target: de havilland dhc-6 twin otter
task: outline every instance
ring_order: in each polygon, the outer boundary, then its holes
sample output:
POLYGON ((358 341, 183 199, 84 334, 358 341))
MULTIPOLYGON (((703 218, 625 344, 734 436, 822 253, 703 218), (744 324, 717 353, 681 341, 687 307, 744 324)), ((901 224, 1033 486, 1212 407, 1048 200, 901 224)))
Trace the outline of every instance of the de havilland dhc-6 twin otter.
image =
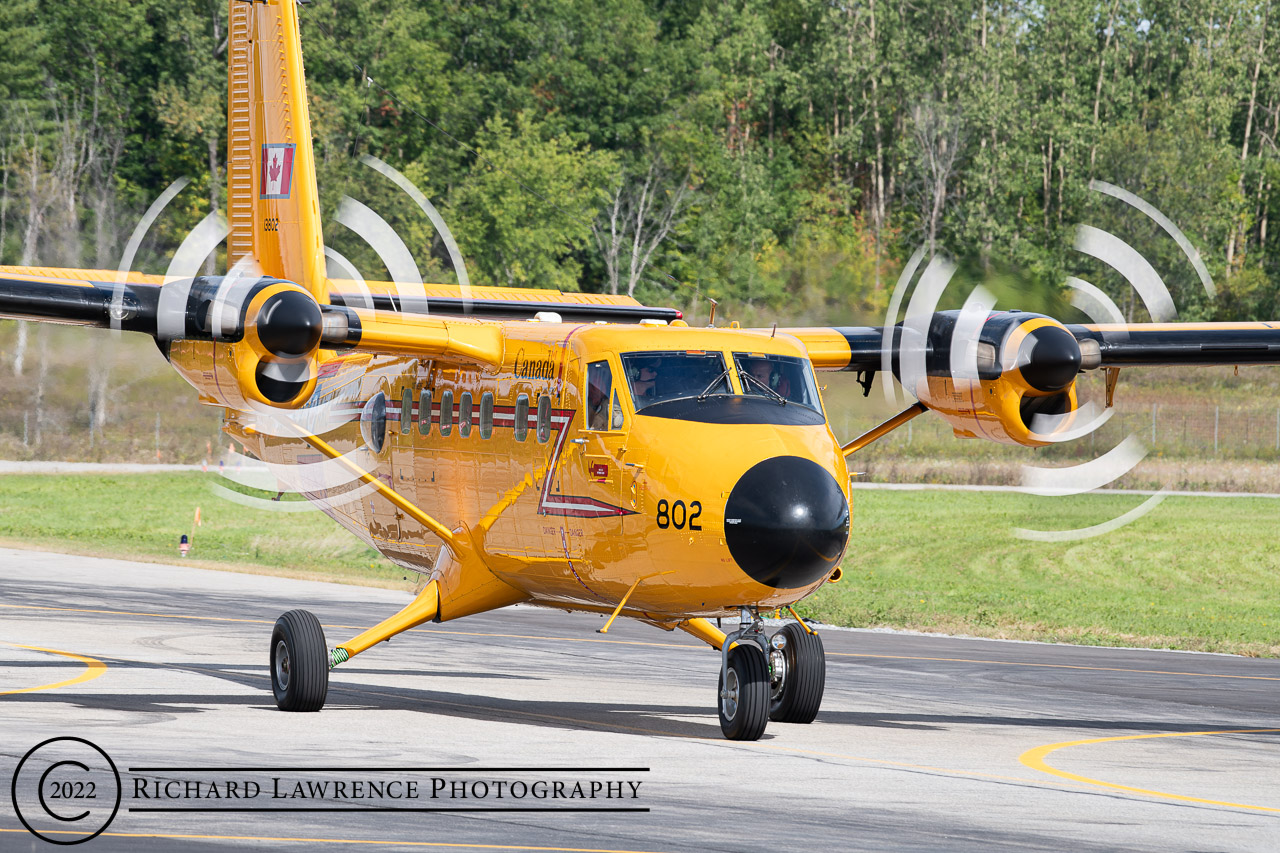
POLYGON ((977 307, 928 313, 881 327, 744 329, 689 326, 677 310, 646 307, 628 297, 431 284, 406 288, 327 276, 295 0, 229 0, 227 275, 172 277, 90 270, 0 267, 0 315, 144 333, 153 336, 172 367, 195 388, 201 403, 225 409, 225 431, 324 512, 395 563, 425 575, 425 586, 402 611, 330 650, 317 617, 302 609, 287 612, 275 623, 268 652, 274 695, 282 711, 319 711, 333 667, 423 622, 452 620, 521 602, 610 615, 631 617, 667 630, 680 629, 720 651, 718 715, 728 739, 757 740, 769 721, 810 723, 818 714, 825 686, 824 646, 812 627, 798 619, 769 634, 761 613, 786 609, 838 577, 850 534, 850 455, 927 410, 945 418, 958 436, 1036 447, 1081 427, 1075 380, 1082 371, 1116 369, 1136 365, 1280 363, 1280 325, 1270 323, 1070 325, 1036 314, 977 307), (857 371, 866 386, 877 372, 895 377, 919 402, 843 447, 828 425, 814 371, 857 371))

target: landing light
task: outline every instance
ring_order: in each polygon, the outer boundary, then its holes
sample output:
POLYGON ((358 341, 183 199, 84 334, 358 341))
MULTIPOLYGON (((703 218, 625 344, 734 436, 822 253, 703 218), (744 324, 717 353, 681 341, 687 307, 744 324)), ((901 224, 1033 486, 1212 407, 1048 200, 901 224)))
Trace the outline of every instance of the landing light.
POLYGON ((775 649, 780 651, 786 648, 787 642, 786 637, 780 632, 774 634, 770 641, 770 645, 775 649))

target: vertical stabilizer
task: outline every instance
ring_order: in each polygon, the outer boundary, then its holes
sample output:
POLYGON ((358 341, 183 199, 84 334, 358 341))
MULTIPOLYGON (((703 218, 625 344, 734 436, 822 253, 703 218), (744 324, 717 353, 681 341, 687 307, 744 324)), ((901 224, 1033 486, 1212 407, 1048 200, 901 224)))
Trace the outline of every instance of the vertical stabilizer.
POLYGON ((291 280, 311 292, 321 302, 328 302, 321 227, 308 108, 295 0, 229 0, 228 85, 228 244, 229 266, 248 257, 257 263, 264 274, 291 280))

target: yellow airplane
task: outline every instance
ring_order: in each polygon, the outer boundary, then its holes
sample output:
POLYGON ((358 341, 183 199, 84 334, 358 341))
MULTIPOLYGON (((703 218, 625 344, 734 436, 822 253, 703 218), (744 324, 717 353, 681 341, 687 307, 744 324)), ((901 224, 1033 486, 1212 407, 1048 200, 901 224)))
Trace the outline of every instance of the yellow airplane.
POLYGON ((838 577, 850 533, 848 456, 925 411, 934 410, 964 436, 1037 447, 1076 427, 1078 372, 1150 364, 1247 364, 1280 362, 1280 327, 1269 323, 1076 326, 1021 312, 940 312, 884 328, 693 328, 672 309, 646 307, 627 297, 427 284, 409 294, 391 284, 329 279, 326 269, 296 9, 294 0, 230 1, 228 141, 229 270, 226 275, 177 279, 100 270, 0 268, 0 315, 148 333, 204 404, 225 409, 225 430, 342 525, 396 563, 428 577, 422 592, 398 614, 330 649, 313 614, 294 609, 278 619, 270 641, 270 670, 277 705, 285 711, 319 711, 334 666, 422 622, 451 620, 520 602, 583 611, 626 617, 690 634, 722 654, 718 709, 723 732, 730 739, 757 740, 769 721, 809 723, 817 716, 825 688, 822 639, 799 619, 769 635, 760 614, 791 606, 838 577), (842 447, 826 420, 814 370, 892 374, 921 402, 842 447), (728 634, 710 620, 738 619, 728 634))

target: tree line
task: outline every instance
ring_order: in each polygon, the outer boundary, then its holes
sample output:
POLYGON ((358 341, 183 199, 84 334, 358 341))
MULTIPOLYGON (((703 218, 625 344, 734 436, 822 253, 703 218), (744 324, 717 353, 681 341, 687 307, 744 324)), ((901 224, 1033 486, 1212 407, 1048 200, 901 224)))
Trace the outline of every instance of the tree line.
MULTIPOLYGON (((434 202, 456 237, 474 283, 625 293, 706 316, 708 298, 729 303, 739 315, 823 322, 873 321, 881 317, 899 270, 917 247, 959 258, 961 274, 1051 298, 1068 274, 1102 287, 1135 320, 1144 316, 1119 275, 1074 248, 1080 223, 1112 232, 1140 251, 1169 285, 1184 319, 1280 317, 1275 283, 1280 282, 1279 195, 1280 53, 1271 0, 1061 0, 1052 4, 985 0, 735 0, 731 2, 648 0, 317 0, 299 7, 327 240, 372 279, 386 276, 374 252, 331 217, 345 194, 360 199, 392 222, 428 278, 450 281, 453 273, 443 241, 412 200, 360 161, 372 154, 403 172, 434 202), (1134 193, 1178 225, 1198 250, 1217 288, 1211 297, 1183 251, 1153 219, 1089 187, 1101 180, 1134 193)), ((191 181, 150 231, 135 265, 163 272, 166 254, 208 211, 225 209, 226 0, 15 0, 0 9, 0 262, 115 268, 134 223, 171 181, 186 175, 191 181)))

